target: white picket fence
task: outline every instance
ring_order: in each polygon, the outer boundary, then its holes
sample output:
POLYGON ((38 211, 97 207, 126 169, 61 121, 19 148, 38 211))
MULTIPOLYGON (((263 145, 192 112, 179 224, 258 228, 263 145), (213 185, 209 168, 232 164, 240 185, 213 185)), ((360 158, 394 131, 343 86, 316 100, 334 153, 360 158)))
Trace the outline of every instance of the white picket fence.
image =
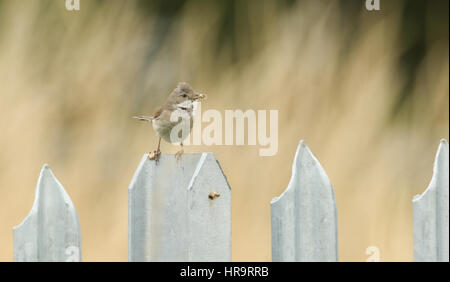
POLYGON ((292 176, 287 188, 280 197, 274 198, 271 202, 272 251, 272 261, 337 261, 338 257, 337 224, 337 208, 333 188, 325 172, 305 143, 301 141, 297 149, 292 168, 292 176))
MULTIPOLYGON (((129 261, 231 261, 231 189, 213 153, 185 154, 179 162, 172 155, 162 155, 158 164, 144 156, 129 186, 129 225, 128 229, 129 251, 129 261)), ((324 170, 305 143, 300 141, 295 155, 290 183, 285 191, 271 202, 272 256, 273 261, 338 261, 337 210, 333 188, 324 170)), ((14 228, 14 261, 81 261, 81 231, 76 209, 65 191, 48 166, 44 164, 37 184, 35 200, 31 211, 21 224, 14 228)), ((449 261, 449 144, 442 139, 435 159, 433 176, 429 186, 422 195, 415 196, 413 200, 414 240, 414 261, 449 261)))

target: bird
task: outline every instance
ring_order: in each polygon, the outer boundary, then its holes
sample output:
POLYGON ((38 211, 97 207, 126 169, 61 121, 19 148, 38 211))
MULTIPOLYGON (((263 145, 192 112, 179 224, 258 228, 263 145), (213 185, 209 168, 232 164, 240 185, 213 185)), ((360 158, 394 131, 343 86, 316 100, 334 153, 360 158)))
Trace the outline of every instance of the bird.
POLYGON ((176 143, 180 142, 181 150, 176 153, 175 157, 179 160, 184 152, 183 147, 183 141, 189 134, 193 126, 193 117, 194 103, 195 103, 206 98, 206 94, 198 93, 194 92, 193 88, 186 82, 180 82, 168 97, 163 105, 157 109, 153 116, 134 116, 133 118, 143 121, 151 122, 154 130, 159 137, 157 149, 153 152, 148 153, 148 157, 150 160, 154 160, 158 163, 161 152, 160 147, 162 138, 169 143, 176 143), (173 130, 185 125, 184 129, 179 131, 175 137, 173 130), (189 121, 189 125, 185 123, 189 121))

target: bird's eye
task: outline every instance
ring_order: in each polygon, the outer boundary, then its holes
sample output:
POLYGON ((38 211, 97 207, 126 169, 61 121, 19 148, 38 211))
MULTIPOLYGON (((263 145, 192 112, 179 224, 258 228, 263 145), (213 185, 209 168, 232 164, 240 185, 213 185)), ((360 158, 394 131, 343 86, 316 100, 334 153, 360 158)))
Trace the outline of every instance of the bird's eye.
POLYGON ((187 94, 182 94, 181 96, 184 98, 188 97, 187 96, 187 94))

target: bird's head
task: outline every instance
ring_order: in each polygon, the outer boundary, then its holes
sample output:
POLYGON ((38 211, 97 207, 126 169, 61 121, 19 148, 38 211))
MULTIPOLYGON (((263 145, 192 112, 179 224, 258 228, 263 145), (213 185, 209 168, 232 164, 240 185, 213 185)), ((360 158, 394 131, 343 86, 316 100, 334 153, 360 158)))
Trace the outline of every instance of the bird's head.
POLYGON ((184 82, 180 82, 176 88, 173 91, 170 96, 170 98, 173 102, 177 104, 181 104, 187 102, 191 102, 204 99, 206 96, 205 94, 197 93, 196 93, 188 83, 184 82))

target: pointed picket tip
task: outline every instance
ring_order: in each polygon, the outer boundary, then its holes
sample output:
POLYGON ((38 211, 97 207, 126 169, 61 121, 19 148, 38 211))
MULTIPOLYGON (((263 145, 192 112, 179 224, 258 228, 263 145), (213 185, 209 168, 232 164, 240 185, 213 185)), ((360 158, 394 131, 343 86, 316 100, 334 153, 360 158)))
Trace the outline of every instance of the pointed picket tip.
POLYGON ((413 199, 413 203, 415 203, 426 197, 429 194, 436 189, 437 185, 436 185, 438 181, 445 181, 445 176, 447 176, 447 187, 448 185, 448 174, 449 152, 449 145, 446 139, 441 139, 435 158, 433 169, 433 173, 432 178, 428 186, 425 191, 421 194, 415 195, 413 199))
POLYGON ((443 138, 437 151, 433 167, 433 174, 430 183, 424 192, 419 195, 415 195, 412 201, 413 206, 414 259, 416 261, 449 261, 449 143, 443 138))
POLYGON ((29 213, 22 222, 18 225, 13 227, 13 231, 20 229, 20 227, 24 225, 29 219, 31 215, 32 215, 36 212, 39 205, 39 201, 43 196, 45 185, 51 183, 55 184, 54 186, 52 185, 49 187, 56 187, 58 191, 63 197, 66 204, 74 208, 74 206, 69 196, 53 173, 49 165, 45 163, 41 169, 36 188, 35 193, 35 198, 33 203, 32 208, 29 213))
POLYGON ((220 174, 221 175, 217 177, 222 177, 225 182, 224 188, 225 187, 229 190, 231 190, 226 177, 218 161, 215 157, 214 153, 210 153, 206 152, 202 153, 199 161, 190 182, 187 189, 190 190, 199 185, 196 185, 198 181, 199 177, 204 175, 204 173, 209 173, 208 169, 212 169, 215 172, 219 172, 220 174))
POLYGON ((35 192, 35 198, 30 212, 21 223, 13 228, 14 240, 14 261, 81 261, 81 240, 80 227, 78 215, 72 201, 69 196, 53 173, 48 164, 44 164, 41 170, 35 192))
POLYGON ((295 188, 295 183, 299 174, 302 169, 311 169, 320 175, 321 180, 324 184, 330 188, 329 191, 334 195, 334 191, 327 175, 325 171, 322 167, 317 159, 312 153, 304 140, 301 140, 298 145, 296 151, 293 163, 292 168, 291 178, 287 188, 279 197, 275 197, 271 200, 271 204, 276 204, 281 199, 291 190, 295 188))
POLYGON ((298 145, 292 167, 292 175, 287 188, 280 196, 272 199, 271 206, 272 250, 272 261, 337 261, 338 256, 337 249, 337 208, 333 189, 328 177, 321 165, 309 149, 303 139, 298 145))

